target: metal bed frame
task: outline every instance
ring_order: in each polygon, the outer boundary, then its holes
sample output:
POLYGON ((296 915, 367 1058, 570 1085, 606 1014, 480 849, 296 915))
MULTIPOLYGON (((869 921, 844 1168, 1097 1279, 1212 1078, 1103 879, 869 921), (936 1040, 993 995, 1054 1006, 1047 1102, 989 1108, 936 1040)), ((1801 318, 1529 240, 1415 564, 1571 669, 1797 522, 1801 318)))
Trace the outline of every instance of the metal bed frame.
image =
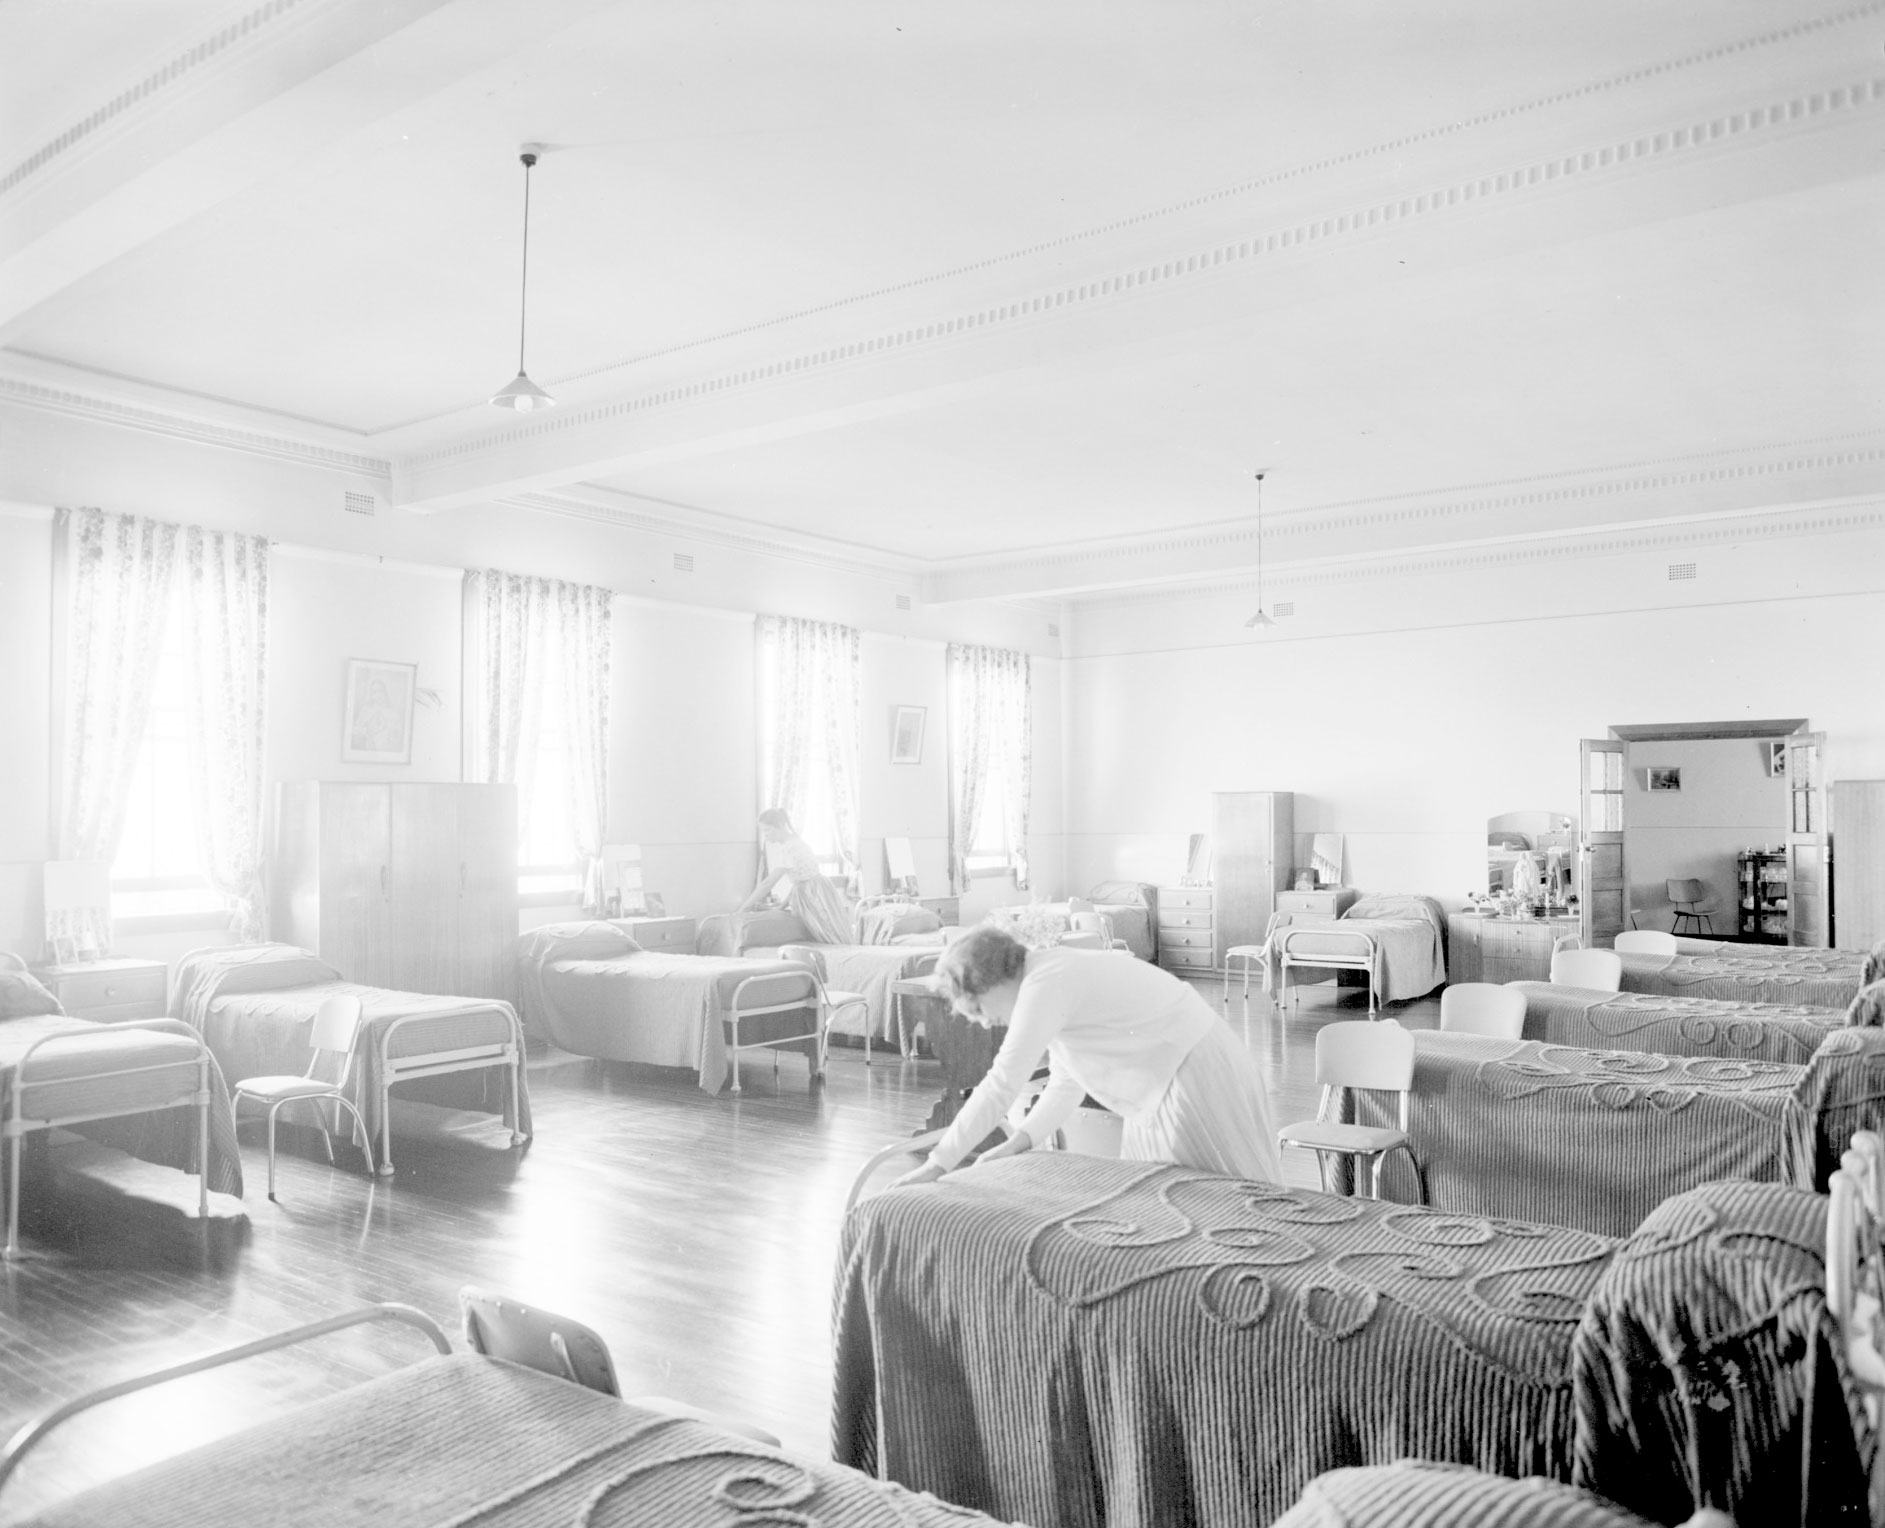
POLYGON ((1373 1017, 1380 1007, 1374 979, 1378 950, 1374 936, 1363 927, 1330 922, 1315 924, 1296 924, 1283 929, 1276 935, 1278 978, 1277 1006, 1280 1010, 1289 993, 1289 974, 1292 966, 1365 972, 1368 984, 1368 1012, 1373 1017), (1332 936, 1342 939, 1354 939, 1360 947, 1352 953, 1316 951, 1292 957, 1292 941, 1297 938, 1326 939, 1332 936))
POLYGON ((26 1133, 97 1120, 132 1116, 172 1107, 191 1106, 198 1110, 197 1138, 199 1190, 198 1219, 208 1218, 209 1110, 214 1098, 210 1083, 212 1056, 201 1034, 180 1020, 162 1018, 103 1024, 75 1020, 73 1027, 41 1037, 22 1052, 7 1083, 5 1120, 0 1126, 0 1146, 7 1154, 7 1234, 3 1257, 10 1262, 19 1256, 18 1234, 21 1164, 26 1133), (111 1070, 33 1079, 27 1076, 28 1063, 40 1046, 129 1030, 163 1030, 191 1040, 195 1054, 111 1070), (171 1096, 154 1101, 140 1101, 136 1107, 31 1116, 30 1095, 35 1088, 48 1090, 112 1078, 178 1070, 193 1068, 194 1080, 171 1096))
POLYGON ((392 1039, 406 1024, 438 1021, 438 1015, 422 1013, 402 1016, 389 1022, 379 1035, 379 1125, 381 1140, 376 1169, 379 1175, 391 1175, 394 1170, 391 1152, 391 1087, 398 1082, 501 1066, 507 1068, 512 1146, 522 1145, 528 1138, 521 1132, 521 1078, 526 1054, 521 1026, 513 1008, 503 1006, 508 1016, 508 1038, 448 1051, 423 1052, 397 1057, 389 1053, 392 1039))
POLYGON ((815 1056, 812 1061, 810 1081, 815 1084, 824 1079, 826 1066, 825 1004, 822 985, 816 971, 807 967, 793 973, 771 972, 742 979, 734 991, 722 1021, 725 1026, 729 1092, 737 1096, 742 1092, 738 1066, 741 1054, 750 1050, 773 1049, 775 1076, 778 1068, 778 1047, 815 1041, 815 1056), (803 1009, 810 1014, 811 1028, 798 1033, 761 1040, 741 1041, 740 1026, 743 1020, 803 1009), (806 991, 789 1001, 757 1004, 748 1008, 743 1000, 748 988, 765 983, 776 984, 802 974, 806 991))

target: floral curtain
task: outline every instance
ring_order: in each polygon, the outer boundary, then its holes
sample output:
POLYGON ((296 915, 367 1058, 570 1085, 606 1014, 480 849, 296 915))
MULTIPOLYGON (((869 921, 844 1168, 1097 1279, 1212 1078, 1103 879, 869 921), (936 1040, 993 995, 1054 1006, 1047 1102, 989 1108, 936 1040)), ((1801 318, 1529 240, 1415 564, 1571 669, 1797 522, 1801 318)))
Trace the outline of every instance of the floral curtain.
POLYGON ((792 617, 761 615, 756 624, 760 709, 759 787, 761 808, 782 807, 817 849, 826 835, 848 871, 857 865, 859 849, 861 642, 856 628, 792 617))
POLYGON ((947 650, 950 750, 950 865, 952 889, 959 894, 968 890, 968 859, 985 825, 984 816, 991 801, 999 801, 1016 885, 1024 890, 1029 885, 1028 834, 1031 780, 1031 718, 1030 661, 1024 652, 967 644, 950 644, 947 650))
POLYGON ((518 785, 520 843, 527 837, 539 763, 537 744, 549 685, 555 684, 567 741, 563 782, 575 850, 584 862, 584 907, 593 911, 601 907, 602 847, 606 839, 608 739, 611 692, 613 596, 607 588, 489 570, 470 570, 465 577, 468 771, 472 779, 518 785))
MULTIPOLYGON (((67 572, 69 634, 58 858, 110 864, 116 856, 126 803, 148 720, 153 677, 162 645, 181 527, 163 522, 85 508, 57 512, 67 572)), ((70 939, 75 950, 95 954, 109 952, 112 941, 109 907, 65 909, 48 922, 47 939, 70 939)))
POLYGON ((204 872, 213 889, 229 900, 232 929, 245 941, 265 938, 267 897, 264 879, 264 760, 269 544, 264 537, 185 527, 181 575, 186 596, 188 661, 191 673, 190 749, 204 872))

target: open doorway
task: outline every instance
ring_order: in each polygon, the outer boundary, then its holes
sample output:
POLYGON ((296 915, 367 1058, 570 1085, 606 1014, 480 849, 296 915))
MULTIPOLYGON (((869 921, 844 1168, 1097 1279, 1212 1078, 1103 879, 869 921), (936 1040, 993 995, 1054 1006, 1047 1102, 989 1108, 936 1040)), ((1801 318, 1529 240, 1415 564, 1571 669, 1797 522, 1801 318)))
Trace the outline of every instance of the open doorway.
POLYGON ((1739 722, 1614 726, 1610 738, 1583 744, 1584 807, 1580 846, 1587 939, 1604 944, 1621 928, 1643 928, 1730 942, 1812 945, 1827 944, 1826 852, 1819 735, 1804 732, 1804 718, 1739 722))

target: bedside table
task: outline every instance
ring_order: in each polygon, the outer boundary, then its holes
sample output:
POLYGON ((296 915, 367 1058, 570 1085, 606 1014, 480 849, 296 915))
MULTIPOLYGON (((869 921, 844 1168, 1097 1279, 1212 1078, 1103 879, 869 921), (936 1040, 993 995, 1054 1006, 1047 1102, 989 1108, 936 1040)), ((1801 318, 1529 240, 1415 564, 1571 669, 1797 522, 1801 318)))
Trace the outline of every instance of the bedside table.
POLYGON ((167 965, 162 961, 120 958, 34 968, 34 973, 61 1003, 68 1015, 100 1023, 165 1017, 167 1009, 167 965))
POLYGON ((613 925, 622 929, 645 950, 692 954, 695 948, 696 920, 690 917, 674 916, 653 917, 645 916, 630 916, 609 920, 613 925))
POLYGON ((1332 887, 1312 890, 1284 890, 1276 894, 1277 911, 1321 915, 1338 919, 1358 898, 1359 894, 1355 889, 1343 887, 1332 887))

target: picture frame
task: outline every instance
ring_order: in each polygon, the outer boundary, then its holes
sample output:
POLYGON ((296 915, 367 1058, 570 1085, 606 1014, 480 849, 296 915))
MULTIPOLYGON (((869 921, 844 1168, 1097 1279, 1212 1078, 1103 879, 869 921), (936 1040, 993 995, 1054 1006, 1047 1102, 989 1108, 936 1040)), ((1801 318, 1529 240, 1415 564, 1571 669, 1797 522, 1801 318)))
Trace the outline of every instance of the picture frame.
POLYGON ((919 706, 899 705, 892 707, 889 763, 896 765, 917 765, 921 763, 927 708, 919 706))
POLYGON ((412 736, 417 664, 390 661, 353 659, 348 661, 341 755, 342 761, 410 765, 412 757, 412 736))
POLYGON ((1682 789, 1681 778, 1681 768, 1673 766, 1653 766, 1647 770, 1647 789, 1651 792, 1678 792, 1682 789))
POLYGON ((1787 773, 1787 744, 1784 739, 1767 742, 1767 773, 1770 778, 1784 778, 1787 773))

